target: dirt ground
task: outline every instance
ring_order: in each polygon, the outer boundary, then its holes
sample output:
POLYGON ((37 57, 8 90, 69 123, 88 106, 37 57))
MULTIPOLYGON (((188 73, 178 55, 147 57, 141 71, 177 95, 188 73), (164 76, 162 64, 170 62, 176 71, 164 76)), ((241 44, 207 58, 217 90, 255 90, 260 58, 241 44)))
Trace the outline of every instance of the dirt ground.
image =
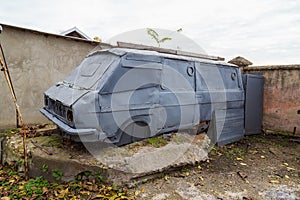
POLYGON ((210 151, 209 158, 206 162, 201 162, 195 166, 191 166, 176 170, 165 174, 161 174, 160 178, 140 184, 130 190, 131 194, 138 199, 150 199, 157 200, 170 199, 179 200, 183 199, 196 200, 216 199, 225 200, 239 199, 246 200, 277 199, 300 199, 300 150, 299 137, 297 140, 292 136, 288 136, 273 133, 271 134, 264 134, 249 136, 236 143, 222 147, 215 147, 210 151))
MULTIPOLYGON (((32 179, 28 182, 24 182, 24 174, 14 171, 6 166, 0 165, 0 198, 13 199, 26 195, 30 199, 50 199, 48 197, 66 199, 129 199, 162 200, 166 199, 175 200, 232 200, 236 199, 245 200, 275 200, 284 199, 293 200, 300 199, 300 148, 299 137, 268 132, 268 134, 264 134, 247 136, 238 142, 221 147, 213 147, 209 153, 209 159, 205 161, 197 162, 196 165, 179 168, 170 172, 159 174, 159 177, 152 180, 144 181, 132 188, 115 188, 109 185, 95 185, 97 188, 91 188, 90 184, 90 180, 78 180, 74 182, 61 184, 51 183, 46 180, 40 178, 32 179)), ((155 139, 156 144, 160 140, 155 139)))

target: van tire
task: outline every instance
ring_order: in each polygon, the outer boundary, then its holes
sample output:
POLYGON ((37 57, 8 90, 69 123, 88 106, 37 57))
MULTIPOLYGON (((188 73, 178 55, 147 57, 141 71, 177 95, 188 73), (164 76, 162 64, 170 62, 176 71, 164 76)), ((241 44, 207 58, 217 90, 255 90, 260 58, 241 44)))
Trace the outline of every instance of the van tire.
POLYGON ((203 133, 207 133, 208 129, 210 125, 210 121, 202 121, 204 122, 200 122, 197 126, 197 132, 195 133, 199 134, 203 133))

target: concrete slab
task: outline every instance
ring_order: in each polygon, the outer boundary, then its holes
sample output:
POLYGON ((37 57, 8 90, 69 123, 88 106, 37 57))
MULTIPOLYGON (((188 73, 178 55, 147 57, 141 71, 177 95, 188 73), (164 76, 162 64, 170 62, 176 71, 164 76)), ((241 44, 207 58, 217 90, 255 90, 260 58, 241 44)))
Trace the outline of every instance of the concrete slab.
MULTIPOLYGON (((197 135, 186 133, 173 133, 168 142, 162 137, 150 139, 121 147, 117 147, 101 143, 76 143, 64 140, 60 135, 56 134, 28 138, 27 143, 29 158, 29 174, 33 177, 41 176, 53 181, 70 181, 82 176, 86 176, 91 179, 100 179, 104 182, 130 186, 153 178, 159 175, 163 172, 188 165, 192 165, 207 158, 210 140, 205 134, 197 135)), ((5 163, 18 165, 22 171, 22 135, 14 134, 9 136, 6 135, 2 143, 2 162, 5 163)))

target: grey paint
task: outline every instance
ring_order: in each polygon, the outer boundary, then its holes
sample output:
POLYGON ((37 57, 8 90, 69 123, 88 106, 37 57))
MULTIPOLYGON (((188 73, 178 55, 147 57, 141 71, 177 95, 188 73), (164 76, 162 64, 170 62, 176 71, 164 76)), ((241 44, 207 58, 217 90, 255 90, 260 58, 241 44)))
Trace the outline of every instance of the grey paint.
POLYGON ((245 133, 246 135, 257 134, 261 133, 262 127, 263 104, 263 91, 264 79, 262 75, 256 74, 247 74, 243 75, 243 80, 245 91, 245 133))
POLYGON ((40 111, 65 131, 67 136, 76 141, 102 141, 111 142, 121 145, 171 131, 194 128, 199 122, 208 121, 215 117, 216 124, 210 127, 217 126, 218 130, 213 132, 219 144, 225 144, 239 139, 243 136, 244 120, 244 91, 240 71, 236 66, 223 62, 166 54, 151 51, 113 48, 109 50, 103 50, 92 53, 63 81, 53 86, 45 92, 47 105, 40 111), (67 121, 67 114, 71 110, 73 114, 73 121, 67 121), (130 136, 124 133, 130 131, 130 136))

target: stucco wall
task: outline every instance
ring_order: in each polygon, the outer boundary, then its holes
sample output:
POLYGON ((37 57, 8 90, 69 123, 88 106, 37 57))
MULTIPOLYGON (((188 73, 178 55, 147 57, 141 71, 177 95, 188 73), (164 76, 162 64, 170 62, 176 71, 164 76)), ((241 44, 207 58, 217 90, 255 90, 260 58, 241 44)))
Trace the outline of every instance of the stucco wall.
MULTIPOLYGON (((20 107, 25 123, 32 124, 48 122, 46 118, 39 113, 39 109, 43 106, 43 92, 56 82, 60 81, 70 73, 81 61, 99 43, 77 39, 73 39, 61 36, 10 26, 2 25, 4 30, 0 37, 1 42, 5 53, 6 59, 20 107)), ((16 125, 15 108, 3 74, 1 71, 0 76, 0 128, 12 127, 16 125)))
POLYGON ((279 65, 277 66, 262 66, 248 67, 244 69, 244 73, 262 73, 264 77, 265 84, 264 85, 264 93, 263 116, 263 127, 277 130, 293 132, 296 126, 296 132, 299 136, 300 132, 300 113, 298 114, 300 111, 300 65, 279 65))

